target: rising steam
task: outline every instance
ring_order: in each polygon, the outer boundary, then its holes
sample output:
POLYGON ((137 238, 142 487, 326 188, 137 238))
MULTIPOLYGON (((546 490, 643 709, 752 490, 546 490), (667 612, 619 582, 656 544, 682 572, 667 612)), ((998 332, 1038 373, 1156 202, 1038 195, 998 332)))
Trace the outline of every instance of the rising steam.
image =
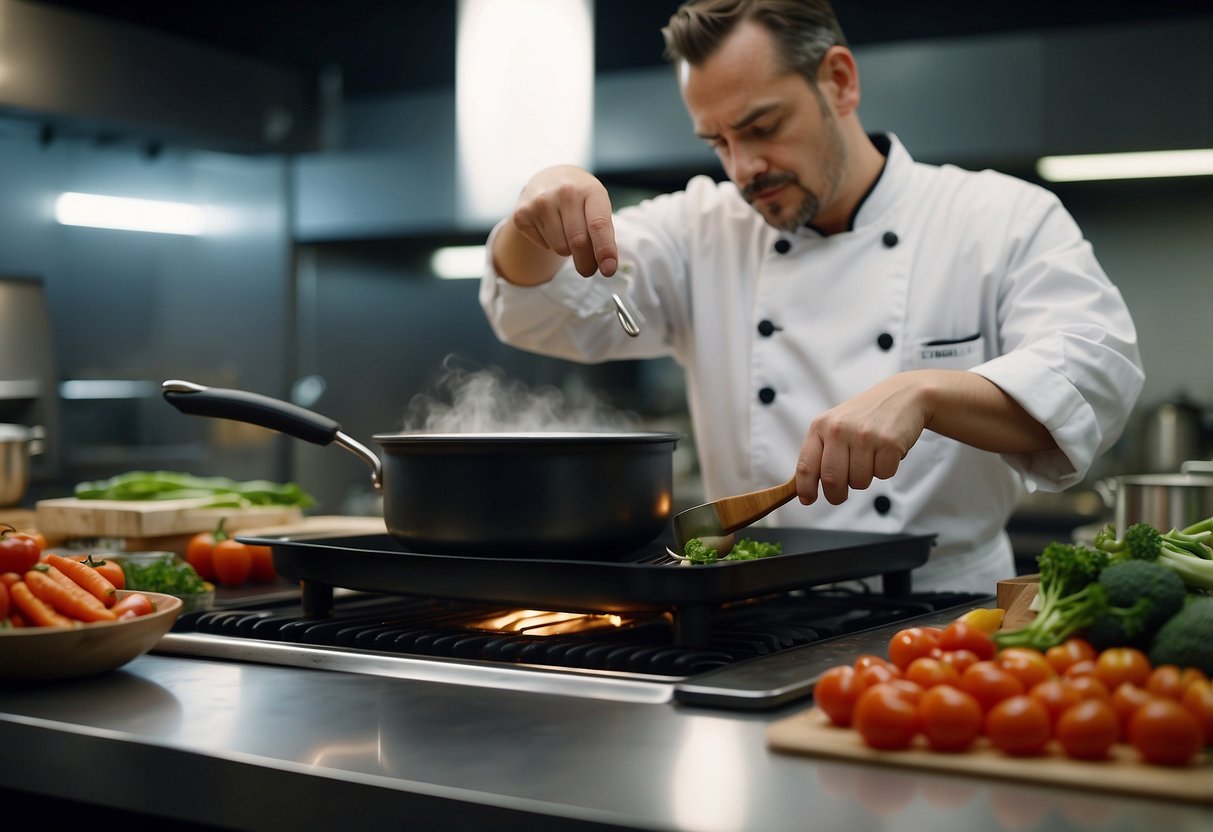
POLYGON ((531 390, 524 382, 509 379, 503 370, 495 367, 475 369, 459 366, 453 357, 447 356, 432 386, 432 393, 415 395, 406 409, 403 428, 410 432, 440 433, 563 432, 609 432, 635 429, 639 417, 612 408, 592 391, 585 390, 570 394, 550 385, 531 390))

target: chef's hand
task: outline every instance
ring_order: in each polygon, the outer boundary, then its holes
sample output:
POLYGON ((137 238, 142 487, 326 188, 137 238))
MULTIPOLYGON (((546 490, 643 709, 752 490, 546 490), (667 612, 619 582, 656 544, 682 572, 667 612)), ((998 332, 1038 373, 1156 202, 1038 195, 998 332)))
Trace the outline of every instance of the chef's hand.
POLYGON ((895 474, 901 462, 924 430, 928 415, 914 385, 909 384, 898 374, 816 417, 811 424, 801 449, 796 466, 797 491, 801 502, 806 505, 817 501, 819 487, 828 502, 835 505, 842 503, 847 497, 849 489, 866 489, 874 479, 888 479, 895 474))
POLYGON ((512 226, 538 248, 566 257, 572 256, 577 271, 586 278, 599 272, 608 277, 616 272, 618 265, 618 252, 611 213, 611 203, 606 187, 591 174, 575 166, 563 165, 546 169, 535 175, 523 189, 512 215, 512 226))

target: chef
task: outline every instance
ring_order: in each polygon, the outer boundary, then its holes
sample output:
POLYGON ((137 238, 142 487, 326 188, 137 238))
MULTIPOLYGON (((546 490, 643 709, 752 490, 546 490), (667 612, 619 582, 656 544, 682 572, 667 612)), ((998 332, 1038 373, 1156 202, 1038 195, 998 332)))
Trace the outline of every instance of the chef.
POLYGON ((582 362, 671 356, 686 370, 689 407, 707 500, 768 487, 795 476, 798 497, 769 516, 773 526, 937 534, 929 562, 913 574, 915 589, 985 591, 1016 572, 1005 524, 1024 490, 1059 491, 1078 482, 1119 437, 1144 381, 1133 320, 1076 224, 1051 192, 1007 175, 917 163, 894 134, 868 135, 860 123, 860 73, 833 11, 825 0, 689 0, 662 32, 695 133, 716 152, 729 182, 696 176, 683 189, 613 213, 605 185, 585 170, 561 165, 538 172, 525 185, 512 214, 492 229, 480 300, 497 337, 522 349, 582 362), (619 293, 641 326, 639 337, 627 336, 615 316, 611 293, 619 293))

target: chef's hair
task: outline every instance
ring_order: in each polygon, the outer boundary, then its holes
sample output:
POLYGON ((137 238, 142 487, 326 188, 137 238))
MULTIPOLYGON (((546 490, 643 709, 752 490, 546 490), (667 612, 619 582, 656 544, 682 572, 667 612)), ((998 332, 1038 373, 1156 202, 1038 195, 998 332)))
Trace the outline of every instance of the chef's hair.
POLYGON ((845 36, 829 0, 688 0, 676 11, 662 31, 666 46, 665 57, 674 64, 684 60, 694 67, 702 64, 740 23, 752 20, 765 27, 773 38, 781 61, 788 70, 802 74, 815 89, 817 70, 827 50, 834 45, 848 46, 845 36))

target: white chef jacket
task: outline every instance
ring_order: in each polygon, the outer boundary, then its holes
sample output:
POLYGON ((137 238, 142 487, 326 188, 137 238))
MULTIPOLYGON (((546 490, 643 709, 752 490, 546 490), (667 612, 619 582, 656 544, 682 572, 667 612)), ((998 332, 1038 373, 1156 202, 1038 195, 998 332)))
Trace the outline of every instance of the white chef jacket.
POLYGON ((582 362, 671 356, 687 370, 688 403, 707 500, 763 488, 788 480, 813 417, 900 371, 921 368, 967 370, 988 377, 1051 431, 1059 449, 1030 455, 996 455, 926 430, 890 480, 877 480, 836 507, 821 498, 811 507, 794 500, 768 516, 767 525, 937 534, 928 564, 912 573, 914 588, 986 591, 1016 571, 1005 525, 1024 489, 1059 491, 1081 480, 1094 460, 1118 439, 1144 381, 1133 322, 1117 288, 1109 281, 1071 216, 1050 191, 1003 174, 916 163, 894 134, 871 137, 887 158, 883 173, 855 212, 849 230, 825 236, 809 226, 788 234, 769 226, 730 183, 697 176, 682 190, 620 210, 614 217, 621 269, 612 279, 578 276, 570 260, 550 282, 533 288, 508 283, 487 264, 480 302, 497 337, 521 349, 582 362), (634 339, 621 331, 610 296, 612 290, 624 297, 643 331, 634 339))

